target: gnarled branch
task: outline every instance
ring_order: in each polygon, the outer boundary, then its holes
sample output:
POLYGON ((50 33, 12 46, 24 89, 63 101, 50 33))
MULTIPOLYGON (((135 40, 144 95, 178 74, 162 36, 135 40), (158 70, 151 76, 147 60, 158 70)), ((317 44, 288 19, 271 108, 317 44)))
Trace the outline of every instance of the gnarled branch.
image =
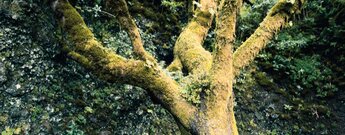
POLYGON ((181 86, 175 81, 165 74, 157 65, 153 57, 144 50, 137 27, 128 12, 126 4, 124 0, 109 0, 112 9, 122 25, 126 28, 132 40, 134 51, 141 60, 128 60, 116 54, 103 46, 95 38, 77 11, 69 4, 67 0, 57 0, 56 12, 60 14, 60 25, 66 33, 69 44, 65 47, 68 51, 68 55, 91 71, 100 78, 110 82, 119 82, 141 87, 145 89, 176 117, 181 124, 189 130, 197 134, 238 134, 233 108, 232 81, 234 74, 238 73, 239 69, 247 65, 279 30, 283 27, 294 12, 299 10, 304 1, 300 0, 292 3, 285 0, 280 0, 270 11, 268 15, 251 37, 244 42, 236 52, 232 56, 232 46, 235 38, 234 36, 237 12, 243 0, 218 0, 219 8, 216 15, 216 41, 214 53, 214 57, 202 47, 203 42, 211 25, 214 14, 214 0, 200 0, 201 6, 196 12, 196 17, 193 18, 182 32, 177 41, 174 48, 175 60, 168 68, 180 70, 185 67, 190 75, 199 75, 203 73, 210 73, 210 79, 208 80, 210 85, 209 92, 204 91, 200 106, 194 106, 186 101, 181 95, 181 86))
POLYGON ((128 10, 128 8, 125 0, 107 0, 106 3, 107 6, 110 13, 114 14, 119 22, 119 23, 127 32, 131 40, 133 47, 133 51, 135 56, 142 60, 149 60, 153 62, 157 62, 156 61, 151 54, 150 54, 144 49, 142 40, 140 35, 139 30, 136 25, 128 10))
POLYGON ((260 25, 250 37, 234 52, 233 64, 234 66, 234 74, 238 76, 240 69, 246 66, 252 61, 253 61, 256 56, 268 43, 274 36, 277 33, 284 27, 294 13, 298 13, 301 9, 304 2, 304 0, 300 0, 292 1, 288 2, 287 0, 279 0, 270 10, 268 14, 260 24, 260 25))
POLYGON ((58 0, 55 11, 62 15, 59 19, 60 25, 66 33, 67 38, 70 43, 67 47, 68 55, 91 71, 100 78, 109 82, 117 82, 129 84, 143 88, 160 101, 160 103, 174 115, 185 127, 190 128, 191 120, 194 115, 196 109, 181 96, 181 87, 161 70, 158 66, 150 62, 138 60, 128 60, 116 54, 109 49, 102 46, 100 42, 97 41, 92 33, 86 25, 78 12, 69 4, 67 0, 58 0))
POLYGON ((215 4, 214 0, 201 0, 200 3, 201 7, 196 10, 194 17, 183 30, 175 44, 174 51, 174 56, 175 58, 171 65, 167 68, 171 71, 174 70, 180 70, 184 67, 189 73, 193 74, 194 73, 207 72, 210 70, 212 63, 212 58, 211 54, 202 47, 205 38, 211 26, 212 21, 214 16, 214 12, 215 4))

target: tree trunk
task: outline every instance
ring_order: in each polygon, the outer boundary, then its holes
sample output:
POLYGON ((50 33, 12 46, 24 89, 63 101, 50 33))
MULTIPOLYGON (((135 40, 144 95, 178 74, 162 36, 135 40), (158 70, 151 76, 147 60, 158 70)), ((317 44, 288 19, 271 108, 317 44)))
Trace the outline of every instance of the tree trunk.
POLYGON ((91 71, 100 78, 109 82, 125 83, 140 87, 146 90, 164 106, 177 120, 185 129, 194 134, 204 134, 237 135, 238 131, 234 114, 234 97, 232 89, 233 79, 239 72, 239 70, 250 63, 255 57, 284 25, 293 14, 299 11, 305 0, 288 1, 281 0, 272 8, 258 29, 233 54, 233 44, 235 40, 235 27, 238 11, 242 4, 242 0, 200 0, 201 7, 196 10, 193 18, 184 29, 180 35, 175 45, 174 51, 175 59, 168 68, 170 70, 182 70, 184 67, 188 72, 186 78, 195 77, 191 84, 187 86, 180 85, 166 74, 158 65, 152 55, 145 51, 137 26, 129 14, 125 0, 107 0, 109 10, 113 13, 130 36, 137 60, 123 58, 103 46, 95 38, 77 11, 71 6, 67 0, 55 0, 54 11, 59 15, 57 19, 60 25, 66 33, 69 43, 63 46, 70 57, 78 62, 91 71), (202 97, 199 105, 195 105, 187 101, 183 96, 182 90, 187 88, 201 81, 201 75, 206 78, 204 83, 208 86, 193 89, 202 89, 200 96, 202 97), (210 53, 202 47, 205 38, 211 25, 215 15, 216 23, 216 39, 214 52, 210 53))

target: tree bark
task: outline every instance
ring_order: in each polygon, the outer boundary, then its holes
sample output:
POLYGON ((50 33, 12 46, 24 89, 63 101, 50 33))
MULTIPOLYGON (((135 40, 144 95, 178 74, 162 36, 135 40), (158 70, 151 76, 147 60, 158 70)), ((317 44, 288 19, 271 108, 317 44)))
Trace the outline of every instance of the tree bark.
POLYGON ((177 40, 175 44, 174 51, 174 56, 175 58, 171 65, 167 66, 170 71, 186 69, 188 73, 192 74, 207 73, 211 68, 212 62, 212 58, 211 53, 205 50, 202 46, 208 32, 211 26, 214 17, 214 13, 212 13, 212 10, 215 11, 215 4, 214 0, 201 0, 200 3, 201 7, 197 8, 193 18, 183 30, 177 40))
POLYGON ((195 108, 181 96, 181 87, 172 79, 168 76, 155 64, 148 61, 134 60, 128 60, 116 54, 110 50, 104 47, 97 41, 92 33, 88 28, 79 14, 66 0, 59 0, 56 6, 56 12, 62 15, 59 19, 60 25, 67 34, 67 38, 70 43, 66 47, 68 51, 68 55, 88 69, 92 71, 95 75, 104 80, 110 82, 115 82, 134 85, 145 89, 154 95, 160 102, 167 109, 186 127, 190 127, 191 123, 191 119, 195 112, 195 108))
POLYGON ((58 19, 60 25, 66 33, 68 43, 64 47, 69 56, 91 71, 97 76, 105 81, 129 84, 140 87, 146 90, 163 105, 166 109, 170 111, 180 124, 193 134, 216 134, 237 135, 238 131, 234 114, 234 97, 232 89, 233 82, 233 78, 238 74, 240 69, 249 64, 274 36, 286 23, 290 17, 301 9, 304 0, 289 1, 281 0, 272 8, 258 29, 233 53, 233 46, 235 39, 235 27, 238 9, 242 6, 242 0, 219 0, 216 2, 212 0, 200 0, 201 7, 196 10, 195 16, 184 29, 176 42, 174 50, 175 59, 168 68, 170 70, 182 70, 184 67, 188 72, 188 76, 206 74, 210 87, 201 92, 202 97, 200 105, 194 105, 183 98, 182 93, 183 87, 167 75, 158 65, 153 57, 144 50, 138 29, 132 18, 129 14, 125 0, 108 0, 108 4, 112 13, 115 15, 121 24, 127 31, 131 39, 135 53, 139 60, 126 59, 116 54, 109 49, 104 47, 98 42, 77 11, 71 6, 67 0, 57 0, 57 4, 54 11, 60 15, 58 19), (201 47, 210 27, 214 16, 216 16, 216 36, 215 49, 212 54, 201 47))
POLYGON ((246 66, 252 61, 253 61, 256 56, 261 50, 265 48, 269 41, 283 28, 284 28, 289 21, 293 14, 298 13, 299 13, 302 7, 305 2, 305 0, 297 0, 292 3, 285 0, 279 0, 270 10, 268 14, 260 24, 260 25, 250 37, 234 52, 234 58, 233 62, 234 68, 234 74, 238 76, 240 69, 246 66))
POLYGON ((218 9, 216 15, 216 30, 215 28, 216 36, 215 49, 213 53, 213 63, 210 74, 210 91, 209 95, 207 95, 205 103, 205 116, 204 116, 207 120, 207 125, 206 129, 208 134, 226 134, 237 135, 238 133, 236 122, 234 115, 233 106, 234 100, 232 88, 232 80, 233 76, 232 71, 233 70, 232 63, 232 52, 233 44, 235 40, 235 29, 237 13, 240 6, 242 2, 238 0, 224 0, 218 2, 218 9))
POLYGON ((110 13, 114 14, 122 27, 126 30, 132 42, 134 55, 138 58, 142 60, 148 60, 154 62, 156 61, 153 57, 152 55, 145 51, 141 37, 139 31, 135 22, 129 13, 128 8, 128 7, 125 0, 107 0, 106 3, 107 6, 110 13))

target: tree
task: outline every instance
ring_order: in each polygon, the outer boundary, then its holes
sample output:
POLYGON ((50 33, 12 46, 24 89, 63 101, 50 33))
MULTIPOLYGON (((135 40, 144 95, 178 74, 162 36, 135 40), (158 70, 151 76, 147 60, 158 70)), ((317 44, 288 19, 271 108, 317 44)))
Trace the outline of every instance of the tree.
POLYGON ((238 134, 233 108, 234 106, 234 97, 232 89, 233 81, 234 77, 239 74, 239 70, 249 64, 255 57, 266 45, 284 26, 288 25, 289 20, 294 14, 299 12, 305 0, 279 0, 272 8, 256 30, 236 51, 232 51, 235 38, 236 19, 239 9, 242 6, 243 0, 200 0, 200 5, 194 12, 194 16, 183 30, 180 35, 175 44, 174 51, 174 61, 166 68, 171 71, 179 71, 186 68, 187 74, 185 77, 192 77, 192 83, 184 87, 174 80, 164 72, 152 55, 145 51, 138 29, 130 14, 125 0, 107 0, 106 2, 110 13, 114 15, 121 25, 127 32, 131 39, 136 59, 126 59, 116 54, 109 49, 103 47, 101 43, 96 40, 93 34, 85 24, 83 19, 73 6, 66 0, 56 0, 52 4, 60 26, 66 34, 67 38, 67 43, 63 45, 63 49, 67 52, 69 56, 81 64, 100 78, 109 82, 113 82, 129 84, 137 86, 147 90, 151 97, 157 99, 166 109, 170 111, 183 128, 194 134, 238 134), (214 18, 216 22, 216 34, 213 53, 205 50, 202 45, 214 18), (194 90, 201 89, 200 96, 200 104, 196 105, 187 101, 182 95, 182 90, 189 87, 194 90), (194 84, 201 80, 199 78, 205 78, 202 86, 191 87, 194 84))

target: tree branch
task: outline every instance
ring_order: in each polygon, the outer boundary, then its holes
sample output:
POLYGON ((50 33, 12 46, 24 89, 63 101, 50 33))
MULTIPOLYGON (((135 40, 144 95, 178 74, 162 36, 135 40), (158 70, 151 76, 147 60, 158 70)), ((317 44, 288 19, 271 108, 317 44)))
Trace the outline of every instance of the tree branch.
POLYGON ((172 64, 168 68, 170 71, 175 70, 180 70, 183 68, 187 69, 188 73, 192 74, 194 73, 207 72, 210 70, 212 63, 212 58, 211 54, 202 47, 205 38, 211 26, 214 15, 213 11, 214 11, 215 4, 214 0, 200 0, 201 6, 196 11, 194 17, 183 30, 180 35, 175 44, 174 51, 174 56, 175 58, 172 64))
POLYGON ((300 0, 292 1, 288 2, 287 0, 279 0, 271 9, 268 14, 260 24, 260 25, 250 37, 234 52, 233 61, 234 70, 234 74, 238 76, 240 69, 246 66, 252 61, 253 61, 256 56, 268 43, 274 36, 276 34, 284 27, 294 13, 299 13, 305 0, 300 0))
POLYGON ((181 96, 181 87, 173 80, 169 77, 156 65, 148 61, 132 60, 128 60, 116 54, 109 49, 105 48, 97 41, 92 33, 86 25, 78 12, 69 4, 67 0, 58 0, 55 12, 61 15, 58 19, 60 25, 66 33, 68 41, 70 42, 66 47, 68 51, 68 55, 88 69, 92 71, 98 77, 109 82, 117 82, 129 84, 143 88, 160 101, 160 103, 174 115, 178 119, 181 124, 189 129, 196 109, 181 96))
POLYGON ((122 27, 125 28, 131 40, 133 47, 133 51, 136 57, 137 57, 142 60, 149 60, 153 62, 157 62, 156 61, 152 55, 145 51, 142 40, 140 35, 139 30, 133 19, 129 13, 127 5, 125 0, 107 0, 106 3, 107 6, 110 13, 114 14, 122 27))

